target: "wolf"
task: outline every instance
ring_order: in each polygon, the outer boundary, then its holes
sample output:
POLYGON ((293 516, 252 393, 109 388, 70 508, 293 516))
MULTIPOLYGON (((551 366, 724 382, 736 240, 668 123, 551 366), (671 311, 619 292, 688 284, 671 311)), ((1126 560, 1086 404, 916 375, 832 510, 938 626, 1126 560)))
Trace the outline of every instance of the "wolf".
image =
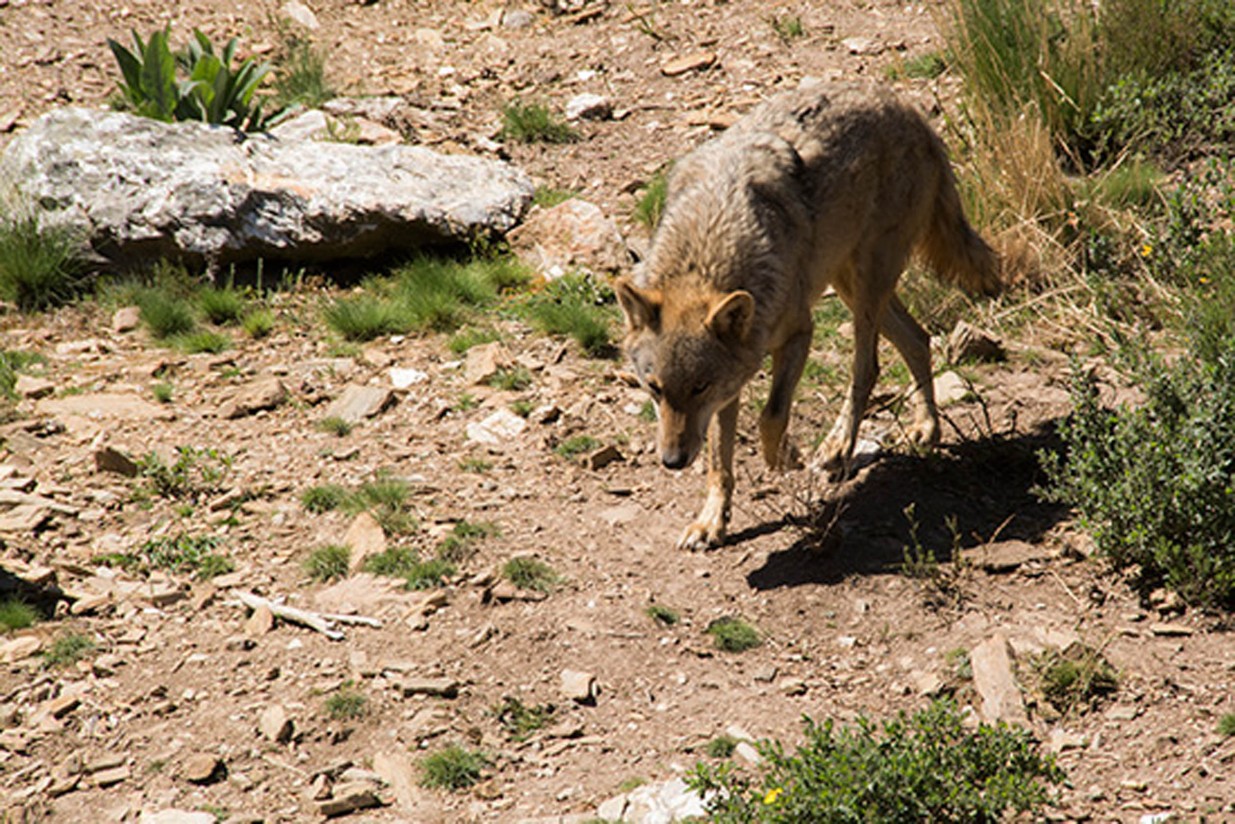
POLYGON ((773 470, 797 465, 797 454, 787 437, 791 403, 812 343, 812 306, 830 286, 852 313, 854 346, 851 381, 838 418, 813 459, 833 481, 848 474, 862 416, 878 372, 877 340, 882 333, 905 360, 913 379, 911 441, 934 446, 941 432, 934 396, 929 337, 895 294, 898 278, 915 252, 940 278, 973 293, 994 294, 1000 290, 999 258, 965 218, 944 144, 920 114, 884 88, 862 84, 809 86, 771 99, 676 163, 669 177, 665 208, 645 260, 630 276, 617 279, 613 287, 625 318, 624 349, 657 408, 659 460, 672 471, 689 467, 707 441, 707 496, 699 516, 683 531, 678 547, 694 549, 722 544, 725 538, 734 486, 733 462, 740 391, 771 354, 772 383, 758 426, 763 458, 773 470))

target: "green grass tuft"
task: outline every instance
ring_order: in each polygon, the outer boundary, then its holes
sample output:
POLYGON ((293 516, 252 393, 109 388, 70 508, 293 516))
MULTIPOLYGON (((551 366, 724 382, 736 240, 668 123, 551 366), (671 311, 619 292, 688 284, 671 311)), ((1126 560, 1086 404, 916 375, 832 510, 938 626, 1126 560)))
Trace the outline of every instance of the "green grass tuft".
POLYGON ((547 334, 568 336, 574 339, 590 357, 606 357, 612 354, 612 334, 618 315, 612 291, 585 275, 567 275, 549 283, 524 302, 520 312, 532 326, 547 334))
POLYGON ((62 668, 75 664, 95 650, 97 646, 93 639, 86 635, 70 630, 59 635, 42 655, 44 666, 48 668, 62 668))
POLYGON ((502 111, 503 125, 500 134, 501 139, 522 143, 540 143, 561 144, 575 142, 581 138, 577 131, 543 104, 522 102, 516 100, 508 104, 502 111))
POLYGON ((22 601, 14 599, 7 599, 0 602, 0 631, 8 632, 33 626, 39 619, 39 613, 35 608, 22 601))
POLYGON ((301 503, 304 508, 311 513, 318 514, 340 508, 348 498, 350 494, 345 487, 335 484, 321 484, 306 489, 301 496, 301 503))
POLYGON ((705 752, 710 758, 717 759, 722 759, 729 758, 735 750, 738 743, 736 739, 728 735, 722 735, 710 740, 705 747, 705 752))
POLYGON ((526 706, 518 698, 507 696, 492 712, 509 739, 518 742, 526 741, 533 733, 545 727, 552 718, 555 710, 551 705, 526 706))
POLYGON ((328 416, 321 419, 317 424, 317 430, 335 435, 339 437, 344 437, 352 432, 353 428, 353 424, 349 421, 339 416, 328 416))
POLYGON ((211 323, 218 325, 227 325, 236 323, 242 316, 246 307, 246 299, 242 293, 232 288, 207 287, 197 293, 197 302, 202 315, 211 323))
POLYGON ((359 719, 366 714, 368 701, 367 697, 357 689, 351 681, 347 681, 334 693, 325 700, 323 707, 326 714, 331 720, 346 721, 359 719))
POLYGON ((654 621, 662 626, 668 627, 675 625, 680 622, 680 615, 676 610, 660 604, 650 604, 645 610, 645 614, 654 621))
POLYGON ((303 564, 304 570, 313 581, 325 583, 338 580, 347 577, 351 552, 351 548, 344 545, 333 544, 320 547, 312 551, 305 560, 303 564))
POLYGON ((466 789, 479 782, 485 769, 490 765, 489 759, 480 752, 466 749, 457 745, 450 745, 444 749, 425 757, 421 763, 421 782, 424 787, 439 788, 455 791, 466 789))
POLYGON ((165 341, 185 335, 195 330, 197 323, 192 303, 188 299, 173 293, 169 288, 149 287, 138 291, 135 300, 140 310, 141 321, 156 340, 165 341))
POLYGON ((555 454, 568 460, 572 460, 580 455, 596 450, 601 446, 601 441, 589 435, 579 435, 571 437, 557 445, 554 449, 555 454))
POLYGON ((0 299, 11 301, 23 312, 42 311, 68 302, 80 293, 84 285, 82 274, 85 268, 79 253, 80 241, 69 229, 41 226, 33 215, 11 215, 0 219, 0 299))
POLYGON ((716 648, 726 652, 742 652, 762 645, 762 640, 757 630, 752 626, 739 618, 728 616, 711 621, 706 630, 707 634, 711 635, 716 648))
POLYGON ((553 568, 544 562, 537 559, 525 556, 511 558, 502 568, 502 576, 521 589, 545 593, 550 593, 562 583, 562 578, 553 568))
POLYGON ((262 339, 269 336, 274 330, 276 323, 275 315, 271 310, 263 308, 256 308, 246 312, 241 320, 242 329, 251 339, 262 339))

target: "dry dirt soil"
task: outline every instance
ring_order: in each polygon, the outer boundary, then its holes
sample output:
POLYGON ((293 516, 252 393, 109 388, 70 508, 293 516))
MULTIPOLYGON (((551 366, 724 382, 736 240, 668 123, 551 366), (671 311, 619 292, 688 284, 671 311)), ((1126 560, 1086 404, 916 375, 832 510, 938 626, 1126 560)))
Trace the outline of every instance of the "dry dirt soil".
MULTIPOLYGON (((753 736, 798 740, 802 715, 843 721, 916 710, 941 690, 984 708, 954 651, 1011 646, 1031 729, 1067 771, 1058 820, 1129 821, 1168 811, 1182 820, 1235 820, 1235 742, 1217 735, 1217 718, 1235 711, 1235 649, 1217 617, 1141 600, 1096 559, 1070 512, 1035 498, 1036 451, 1053 445, 1052 426, 1068 410, 1066 356, 1038 339, 1006 340, 1008 361, 967 368, 975 391, 947 408, 946 444, 932 457, 890 449, 840 489, 802 473, 767 475, 748 435, 740 444, 732 539, 714 552, 682 553, 673 542, 702 500, 702 472, 667 473, 655 460, 640 393, 622 380, 620 360, 589 360, 572 344, 505 323, 506 346, 534 379, 518 393, 470 385, 440 336, 380 341, 353 357, 334 357, 317 307, 333 290, 325 285, 275 296, 276 333, 218 355, 184 356, 156 346, 141 331, 113 332, 111 310, 86 305, 43 316, 4 316, 3 348, 44 354, 50 395, 21 401, 0 453, 4 493, 41 496, 42 504, 8 509, 0 566, 6 585, 55 585, 78 600, 61 602, 55 617, 0 641, 0 820, 132 820, 165 808, 229 812, 230 820, 313 821, 331 784, 376 768, 395 784, 380 791, 388 806, 352 814, 363 821, 554 821, 593 816, 598 804, 640 781, 666 781, 705 757, 702 746, 735 725, 753 736), (330 585, 309 581, 301 564, 312 549, 344 539, 351 517, 306 512, 300 494, 317 483, 357 485, 383 472, 408 480, 419 530, 387 540, 429 552, 460 520, 499 526, 437 593, 409 592, 364 574, 330 585), (196 505, 135 493, 143 482, 95 467, 104 446, 136 456, 183 447, 217 450, 229 460, 218 489, 196 505), (1033 655, 1077 642, 1100 651, 1118 673, 1118 690, 1087 710, 1056 714, 1034 693, 1033 655), (181 532, 217 536, 237 571, 208 584, 177 575, 101 572, 91 559, 181 532), (427 377, 343 438, 316 428, 326 406, 350 385, 391 386, 391 368, 420 370, 427 377), (416 787, 419 757, 453 743, 482 750, 491 761, 479 786, 459 793, 416 787), (283 620, 250 622, 237 589, 312 611, 369 615, 381 626, 345 625, 343 641, 283 620), (496 571, 512 556, 535 556, 562 576, 545 599, 493 586, 496 571), (469 440, 467 428, 517 400, 558 414, 534 414, 522 434, 488 445, 469 440), (521 742, 508 736, 494 710, 507 699, 555 707, 549 725, 521 742), (716 651, 704 629, 720 616, 740 616, 759 628, 763 645, 741 654, 716 651), (555 455, 554 446, 583 433, 619 450, 621 459, 597 468, 555 455), (78 665, 48 669, 39 653, 68 631, 88 635, 96 646, 78 665), (907 575, 901 561, 914 543, 968 560, 944 565, 936 583, 907 575), (227 403, 277 378, 290 395, 272 409, 228 419, 227 403), (332 721, 323 703, 346 682, 367 699, 361 718, 332 721), (588 705, 561 694, 565 669, 592 674, 600 691, 588 705), (293 722, 290 741, 259 722, 280 707, 293 722), (645 614, 651 603, 676 609, 681 622, 663 627, 645 614), (174 385, 171 403, 154 403, 153 384, 174 385), (450 697, 417 693, 447 683, 450 697)), ((940 47, 933 4, 848 0, 828 4, 688 2, 581 4, 562 13, 528 3, 316 0, 312 5, 331 81, 349 94, 402 94, 432 115, 419 139, 455 152, 490 146, 503 102, 517 96, 560 107, 577 92, 603 93, 615 103, 614 119, 581 124, 583 140, 566 146, 505 146, 512 160, 552 187, 574 190, 605 209, 638 246, 632 192, 661 164, 708 137, 715 125, 804 76, 881 78, 906 59, 940 47), (783 42, 770 20, 800 17, 805 36, 783 42), (666 64, 700 52, 702 67, 669 77, 666 64)), ((105 39, 170 24, 176 42, 195 26, 263 53, 278 46, 278 3, 0 0, 0 128, 12 132, 57 105, 104 105, 115 78, 105 39)), ((794 424, 808 443, 840 407, 837 383, 803 386, 794 424)), ((899 81, 927 110, 955 96, 954 78, 899 81)), ((870 415, 868 436, 895 436, 896 403, 870 415)), ((827 367, 846 374, 843 338, 814 353, 827 367)), ((762 380, 749 390, 742 430, 749 431, 762 380)))

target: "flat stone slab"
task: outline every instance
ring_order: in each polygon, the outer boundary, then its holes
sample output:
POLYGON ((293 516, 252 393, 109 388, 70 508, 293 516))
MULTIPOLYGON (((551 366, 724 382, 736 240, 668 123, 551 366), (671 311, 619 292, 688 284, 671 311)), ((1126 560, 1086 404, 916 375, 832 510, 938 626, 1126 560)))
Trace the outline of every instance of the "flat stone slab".
POLYGON ((82 230, 95 252, 115 261, 136 262, 165 258, 220 264, 264 258, 308 262, 360 257, 470 239, 478 234, 507 231, 517 224, 530 204, 535 187, 527 174, 500 160, 438 153, 422 146, 395 145, 369 146, 279 138, 193 122, 169 124, 125 113, 68 107, 48 112, 10 142, 0 157, 0 180, 14 181, 21 200, 41 206, 41 220, 82 230))

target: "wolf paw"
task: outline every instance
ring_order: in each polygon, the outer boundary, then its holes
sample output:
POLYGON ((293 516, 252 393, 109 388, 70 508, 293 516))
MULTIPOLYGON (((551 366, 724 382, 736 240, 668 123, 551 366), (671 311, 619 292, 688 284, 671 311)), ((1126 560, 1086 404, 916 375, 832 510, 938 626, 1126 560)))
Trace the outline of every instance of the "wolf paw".
POLYGON ((816 452, 810 464, 810 470, 822 474, 829 483, 841 483, 849 477, 851 462, 844 449, 825 440, 816 452))
POLYGON ((697 521, 687 527, 677 542, 677 548, 681 550, 694 551, 702 550, 718 546, 724 542, 725 536, 725 526, 721 524, 713 524, 697 521))

